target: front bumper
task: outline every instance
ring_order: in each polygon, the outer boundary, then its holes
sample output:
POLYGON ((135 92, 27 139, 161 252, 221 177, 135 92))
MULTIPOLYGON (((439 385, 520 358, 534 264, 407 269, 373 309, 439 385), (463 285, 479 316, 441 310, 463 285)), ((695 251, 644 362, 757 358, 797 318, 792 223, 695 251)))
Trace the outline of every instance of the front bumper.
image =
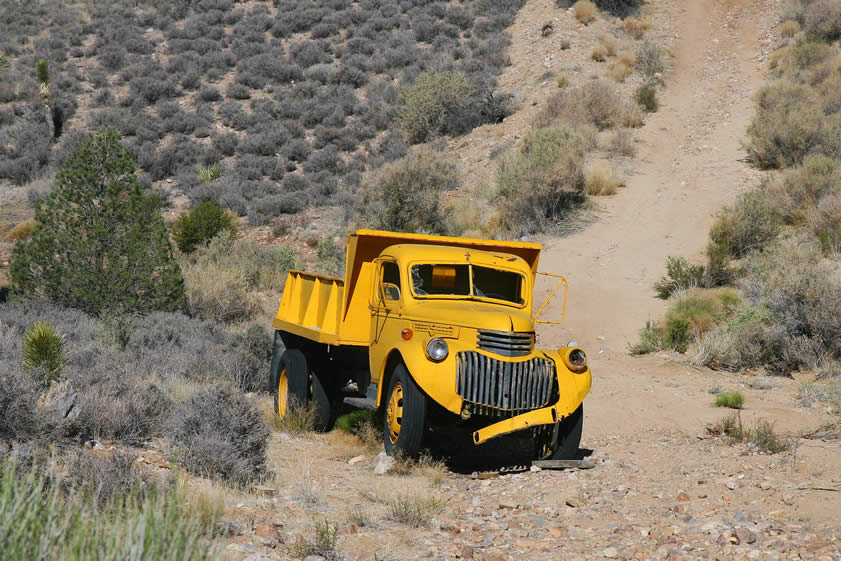
POLYGON ((473 438, 474 444, 479 445, 484 443, 491 439, 525 429, 541 425, 555 424, 559 419, 557 404, 535 410, 500 421, 478 430, 473 433, 473 438))

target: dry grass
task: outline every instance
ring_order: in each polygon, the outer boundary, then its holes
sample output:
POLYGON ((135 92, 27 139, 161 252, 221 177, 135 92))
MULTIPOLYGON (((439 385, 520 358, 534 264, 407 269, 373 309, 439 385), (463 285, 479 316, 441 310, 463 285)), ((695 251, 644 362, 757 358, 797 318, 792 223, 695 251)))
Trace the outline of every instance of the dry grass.
POLYGON ((597 161, 590 164, 585 173, 587 194, 594 196, 607 196, 615 194, 619 187, 623 185, 622 180, 618 178, 613 170, 605 161, 597 161))
POLYGON ((29 239, 35 226, 35 219, 29 219, 16 225, 6 234, 6 239, 9 241, 20 241, 29 239))
POLYGON ((634 17, 627 17, 622 24, 623 31, 635 39, 638 40, 642 39, 649 26, 648 24, 634 17))
POLYGON ((605 36, 600 39, 600 44, 605 48, 607 55, 611 57, 616 56, 617 50, 617 41, 615 37, 611 36, 605 36))
POLYGON ((611 136, 607 148, 611 153, 627 157, 632 157, 635 153, 635 148, 633 144, 633 134, 625 129, 617 129, 611 136))
POLYGON ((556 84, 559 89, 561 89, 566 88, 569 84, 569 80, 566 76, 562 75, 561 75, 556 78, 556 84))
POLYGON ((319 483, 313 478, 312 473, 313 461, 309 456, 305 455, 303 457, 288 465, 286 471, 289 476, 290 486, 293 490, 294 498, 301 503, 310 506, 320 503, 322 500, 319 483))
POLYGON ((633 73, 633 66, 628 65, 620 61, 616 61, 609 65, 607 73, 609 77, 617 82, 622 82, 633 73))
POLYGON ((388 503, 389 517, 398 522, 415 528, 427 526, 434 516, 440 513, 443 509, 445 505, 445 501, 441 498, 436 496, 421 496, 398 493, 388 503))
POLYGON ((591 53, 591 57, 594 61, 598 62, 602 62, 606 61, 608 51, 604 45, 600 44, 594 47, 591 53))
POLYGON ((633 69, 636 64, 636 58, 635 54, 626 50, 618 52, 617 57, 619 62, 633 69))
POLYGON ((584 24, 587 24, 595 20, 598 10, 595 4, 588 0, 580 0, 573 5, 573 11, 575 16, 578 21, 584 24))
POLYGON ((797 21, 793 20, 789 20, 780 25, 780 33, 781 37, 786 38, 791 38, 801 30, 800 25, 797 21))

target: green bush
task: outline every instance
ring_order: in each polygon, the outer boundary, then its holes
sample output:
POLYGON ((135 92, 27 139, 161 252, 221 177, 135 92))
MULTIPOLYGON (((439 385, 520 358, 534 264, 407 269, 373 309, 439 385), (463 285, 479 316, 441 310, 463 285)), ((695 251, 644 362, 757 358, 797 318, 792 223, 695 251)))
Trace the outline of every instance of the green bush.
POLYGON ((26 372, 40 378, 41 385, 48 386, 59 379, 66 360, 64 349, 64 336, 56 331, 53 325, 40 321, 33 324, 24 334, 24 357, 23 366, 26 372))
POLYGON ((43 59, 39 59, 36 64, 36 74, 39 84, 49 84, 50 81, 48 61, 43 59))
POLYGON ((185 253, 191 253, 199 246, 207 243, 225 229, 235 235, 237 228, 234 215, 227 211, 215 200, 202 201, 191 211, 181 214, 177 219, 173 227, 173 237, 179 250, 185 253))
POLYGON ((95 316, 105 312, 145 312, 153 310, 175 310, 180 307, 184 293, 183 279, 179 265, 175 259, 163 219, 157 209, 151 209, 136 177, 134 165, 117 132, 107 131, 87 135, 56 177, 56 188, 47 198, 36 202, 35 218, 37 223, 30 241, 16 243, 10 259, 11 290, 14 296, 49 300, 66 307, 77 308, 95 316))
POLYGON ((500 204, 500 224, 503 229, 516 233, 530 233, 548 228, 557 223, 586 199, 583 163, 585 152, 583 140, 577 135, 565 127, 549 127, 529 130, 518 151, 502 161, 497 173, 495 198, 500 204))
POLYGON ((197 166, 197 176, 200 183, 206 183, 217 179, 221 174, 221 166, 217 163, 206 165, 201 164, 197 166))
POLYGON ((461 184, 457 162, 444 154, 426 149, 414 150, 405 157, 366 175, 359 188, 362 194, 361 217, 363 223, 374 228, 400 232, 446 233, 446 224, 450 211, 440 204, 440 197, 444 192, 456 190, 461 184))
POLYGON ((801 225, 805 223, 809 215, 821 202, 826 197, 841 191, 841 161, 819 154, 812 154, 803 159, 802 165, 786 170, 784 174, 767 184, 766 189, 769 198, 779 216, 787 225, 801 225))
POLYGON ((804 20, 806 32, 825 41, 829 42, 841 39, 841 4, 834 0, 817 0, 808 4, 805 14, 804 20))
POLYGON ((654 321, 648 320, 643 328, 640 329, 639 334, 640 341, 629 345, 628 349, 631 355, 642 355, 666 349, 667 347, 664 336, 663 329, 654 321))
POLYGON ((411 144, 422 143, 432 139, 444 133, 447 127, 447 120, 457 113, 464 112, 469 105, 474 90, 462 74, 450 72, 424 73, 410 86, 404 87, 401 91, 402 108, 397 118, 406 133, 411 144))
POLYGON ((720 246, 722 251, 730 257, 739 258, 754 250, 761 249, 776 238, 780 230, 779 224, 775 214, 774 204, 769 199, 767 193, 761 190, 747 192, 739 197, 733 206, 727 207, 720 211, 710 231, 710 238, 713 244, 720 246))
POLYGON ((656 92, 656 88, 652 85, 648 84, 643 84, 635 91, 634 98, 637 104, 641 106, 646 112, 656 112, 659 107, 659 103, 656 92))
POLYGON ((666 300, 673 294, 678 291, 698 287, 703 287, 705 283, 705 267, 702 265, 695 265, 691 264, 683 257, 677 258, 668 256, 666 266, 666 275, 659 280, 653 285, 658 298, 666 300))
POLYGON ((370 411, 362 409, 358 409, 337 418, 335 424, 336 428, 345 432, 352 434, 357 434, 362 426, 368 425, 376 427, 376 422, 374 414, 370 411))
POLYGON ((716 407, 725 407, 733 409, 741 409, 744 402, 744 396, 739 392, 722 392, 717 397, 715 403, 716 407))

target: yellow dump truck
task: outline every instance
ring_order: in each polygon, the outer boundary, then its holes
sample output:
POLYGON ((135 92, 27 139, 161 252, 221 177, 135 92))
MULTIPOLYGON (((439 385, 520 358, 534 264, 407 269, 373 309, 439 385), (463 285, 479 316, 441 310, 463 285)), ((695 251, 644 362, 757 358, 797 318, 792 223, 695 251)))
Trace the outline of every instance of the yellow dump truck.
POLYGON ((565 306, 566 280, 557 276, 555 290, 535 313, 534 288, 541 244, 359 230, 348 238, 345 279, 290 270, 274 323, 275 333, 270 375, 277 415, 286 416, 294 404, 309 404, 315 411, 319 428, 328 429, 338 408, 346 398, 364 399, 381 414, 386 452, 414 456, 420 451, 427 428, 466 425, 476 446, 501 435, 525 430, 533 438, 535 459, 573 460, 578 450, 583 423, 583 401, 592 383, 585 353, 573 343, 554 349, 535 349, 535 324, 560 322, 540 319, 555 293, 562 292, 565 306))

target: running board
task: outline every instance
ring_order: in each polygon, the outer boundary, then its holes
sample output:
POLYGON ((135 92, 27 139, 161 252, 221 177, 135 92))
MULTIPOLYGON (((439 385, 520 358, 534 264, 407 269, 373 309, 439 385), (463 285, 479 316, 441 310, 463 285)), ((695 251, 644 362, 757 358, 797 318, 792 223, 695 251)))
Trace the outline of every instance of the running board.
POLYGON ((366 397, 348 397, 344 398, 344 403, 345 403, 358 408, 366 409, 377 412, 377 408, 376 402, 378 393, 377 389, 377 385, 372 383, 368 387, 366 393, 366 397))

